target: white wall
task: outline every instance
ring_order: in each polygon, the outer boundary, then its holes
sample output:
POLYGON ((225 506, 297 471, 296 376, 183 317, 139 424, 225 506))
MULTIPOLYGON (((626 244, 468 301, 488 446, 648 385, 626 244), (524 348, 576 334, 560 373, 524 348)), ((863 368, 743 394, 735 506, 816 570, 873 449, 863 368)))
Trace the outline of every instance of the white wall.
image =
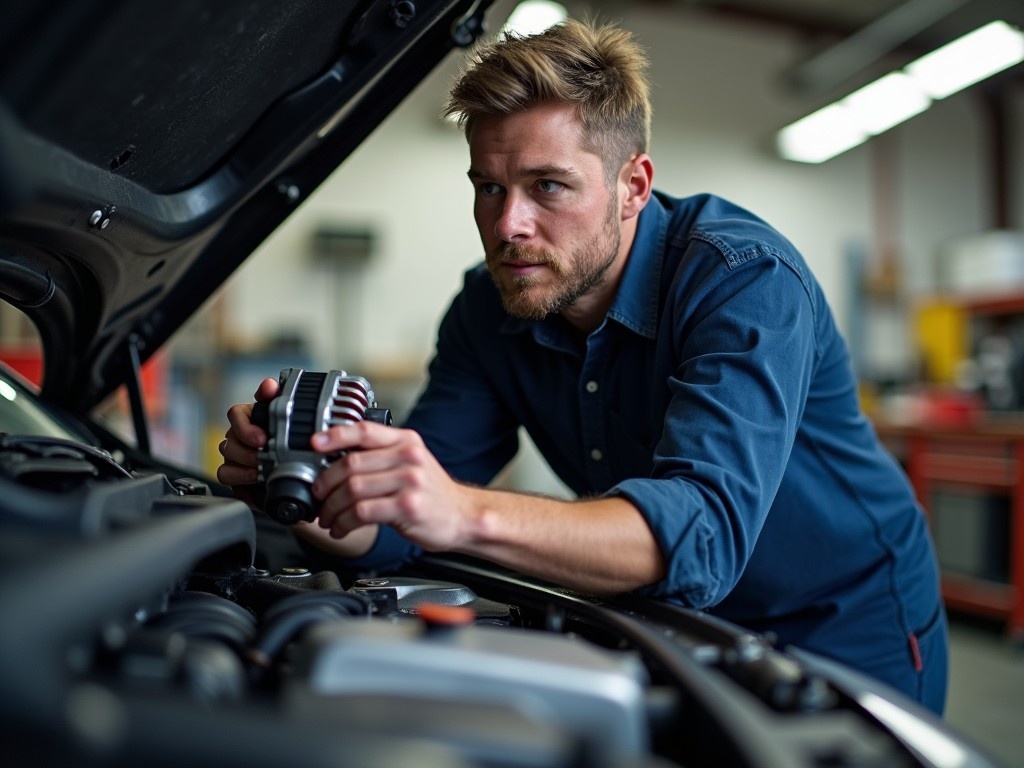
MULTIPOLYGON (((945 240, 990 227, 991 186, 981 114, 970 92, 956 95, 886 135, 895 165, 891 175, 873 173, 878 143, 866 144, 822 165, 810 166, 779 161, 769 149, 773 132, 816 105, 803 104, 779 85, 781 71, 807 54, 796 37, 770 27, 732 23, 666 9, 623 9, 622 23, 636 32, 651 54, 655 113, 652 147, 656 186, 678 195, 708 190, 731 198, 775 224, 801 248, 831 300, 842 328, 848 328, 851 296, 846 252, 852 247, 873 249, 880 178, 892 178, 885 193, 895 196, 892 227, 908 291, 932 290, 935 252, 945 240)), ((482 256, 471 215, 471 188, 464 175, 469 161, 464 139, 436 118, 460 56, 453 54, 253 257, 232 280, 224 294, 229 324, 243 340, 253 341, 282 328, 304 329, 323 367, 342 367, 368 376, 375 370, 398 366, 420 371, 428 356, 437 321, 460 282, 461 271, 482 256), (335 271, 311 264, 310 231, 322 221, 373 227, 380 233, 379 248, 365 268, 335 271)), ((511 3, 502 1, 492 11, 490 28, 496 31, 511 3)), ((1024 181, 1020 151, 1013 158, 1016 187, 1024 181)), ((1021 195, 1014 202, 1014 226, 1024 227, 1021 195)), ((1024 96, 1015 103, 1018 126, 1024 117, 1024 96)), ((895 356, 907 353, 897 338, 895 356)))

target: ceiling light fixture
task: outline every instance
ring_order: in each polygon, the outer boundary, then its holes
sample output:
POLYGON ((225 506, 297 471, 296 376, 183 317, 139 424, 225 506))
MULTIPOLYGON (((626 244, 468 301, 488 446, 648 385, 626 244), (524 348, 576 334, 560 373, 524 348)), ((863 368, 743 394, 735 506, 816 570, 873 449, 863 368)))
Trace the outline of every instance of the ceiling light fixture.
POLYGON ((936 100, 944 98, 1024 60, 1024 34, 1002 21, 994 21, 924 56, 908 65, 905 71, 923 86, 929 95, 936 100))
POLYGON ((568 17, 568 10, 560 3, 544 0, 526 0, 515 7, 502 29, 502 33, 511 33, 521 36, 526 36, 539 33, 564 20, 568 17))
POLYGON ((809 163, 820 163, 861 144, 870 137, 865 131, 850 120, 848 111, 840 102, 825 107, 801 119, 780 131, 777 138, 777 148, 782 157, 795 161, 809 163))
POLYGON ((944 98, 1024 60, 1024 34, 1003 21, 994 21, 916 60, 900 71, 890 73, 840 100, 782 129, 777 136, 777 149, 782 157, 799 162, 820 163, 846 151, 926 110, 934 100, 944 98))
POLYGON ((877 135, 926 110, 930 104, 930 99, 919 84, 906 74, 899 72, 893 72, 849 95, 842 102, 851 114, 852 119, 869 135, 877 135))

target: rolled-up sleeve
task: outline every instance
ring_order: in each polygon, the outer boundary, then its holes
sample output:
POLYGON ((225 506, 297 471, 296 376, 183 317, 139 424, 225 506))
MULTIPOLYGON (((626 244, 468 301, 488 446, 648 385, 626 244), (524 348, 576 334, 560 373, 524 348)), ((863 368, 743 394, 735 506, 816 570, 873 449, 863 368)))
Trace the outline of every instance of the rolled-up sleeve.
POLYGON ((681 280, 674 284, 662 322, 672 322, 678 349, 677 366, 667 382, 671 394, 650 477, 623 480, 607 493, 629 499, 643 513, 664 555, 668 569, 663 580, 641 590, 644 594, 670 599, 695 608, 713 607, 733 589, 743 572, 785 473, 816 361, 814 305, 803 278, 784 255, 761 243, 742 253, 723 252, 699 242, 687 263, 718 262, 697 280, 681 280))

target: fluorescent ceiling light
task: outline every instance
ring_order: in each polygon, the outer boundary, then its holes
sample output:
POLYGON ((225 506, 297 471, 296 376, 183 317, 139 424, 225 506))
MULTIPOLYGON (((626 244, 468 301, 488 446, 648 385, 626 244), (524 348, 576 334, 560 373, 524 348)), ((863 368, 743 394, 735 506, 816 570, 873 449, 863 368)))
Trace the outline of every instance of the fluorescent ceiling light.
POLYGON ((840 102, 847 110, 852 120, 869 135, 876 135, 924 111, 930 104, 930 100, 918 83, 908 76, 899 72, 893 72, 851 94, 840 102))
POLYGON ((964 88, 1014 65, 1024 61, 1024 34, 1003 21, 994 21, 930 53, 908 65, 905 71, 922 85, 929 95, 935 99, 944 98, 964 88))
POLYGON ((567 9, 559 3, 542 0, 526 0, 518 5, 510 15, 502 31, 506 33, 510 32, 522 36, 526 36, 539 33, 564 20, 568 17, 567 9))
POLYGON ((779 153, 785 158, 802 162, 816 163, 823 162, 864 142, 871 136, 882 132, 926 109, 931 102, 918 85, 903 73, 892 73, 835 103, 815 112, 781 131, 778 140, 779 153))
POLYGON ((778 137, 778 150, 784 158, 801 162, 820 163, 865 142, 870 135, 850 119, 848 110, 840 104, 833 104, 815 112, 782 130, 778 137))
POLYGON ((893 72, 781 130, 777 138, 778 151, 782 157, 800 162, 815 163, 823 162, 926 110, 934 100, 945 97, 1024 60, 1024 34, 1003 21, 995 21, 913 62, 902 71, 893 72))

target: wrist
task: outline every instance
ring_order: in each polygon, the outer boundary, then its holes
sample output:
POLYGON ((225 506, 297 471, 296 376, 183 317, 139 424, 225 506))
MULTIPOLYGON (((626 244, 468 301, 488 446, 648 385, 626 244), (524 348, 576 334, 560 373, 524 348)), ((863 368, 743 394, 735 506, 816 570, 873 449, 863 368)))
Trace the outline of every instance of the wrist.
POLYGON ((498 502, 501 492, 482 488, 464 487, 466 503, 462 515, 463 522, 456 546, 452 549, 468 554, 474 554, 482 547, 499 543, 503 540, 503 519, 498 502))

